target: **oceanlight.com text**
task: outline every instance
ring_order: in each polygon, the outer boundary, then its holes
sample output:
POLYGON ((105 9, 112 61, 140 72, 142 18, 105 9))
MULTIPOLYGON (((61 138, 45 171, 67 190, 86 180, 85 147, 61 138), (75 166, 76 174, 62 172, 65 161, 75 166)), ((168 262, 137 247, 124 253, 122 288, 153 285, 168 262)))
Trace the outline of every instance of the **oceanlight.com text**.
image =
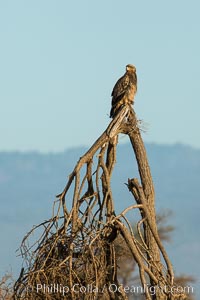
MULTIPOLYGON (((134 285, 126 286, 117 286, 116 284, 104 285, 101 289, 98 287, 94 285, 89 284, 89 285, 84 286, 77 283, 73 285, 71 290, 69 286, 60 284, 48 284, 50 285, 42 284, 38 284, 35 288, 37 292, 37 293, 50 294, 59 294, 63 296, 68 294, 72 292, 74 293, 89 294, 103 293, 107 290, 112 293, 116 293, 118 292, 122 293, 139 295, 144 294, 148 291, 149 295, 154 295, 159 291, 169 294, 175 295, 176 294, 193 294, 194 292, 194 287, 192 286, 161 286, 154 286, 146 285, 143 287, 138 285, 138 286, 134 285)), ((29 291, 31 290, 29 286, 29 291)))

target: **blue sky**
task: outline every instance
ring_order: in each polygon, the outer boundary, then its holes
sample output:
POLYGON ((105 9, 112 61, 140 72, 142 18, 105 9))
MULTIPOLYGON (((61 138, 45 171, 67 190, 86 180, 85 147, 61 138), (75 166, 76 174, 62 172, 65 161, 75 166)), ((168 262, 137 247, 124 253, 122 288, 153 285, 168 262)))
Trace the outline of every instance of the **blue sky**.
MULTIPOLYGON (((0 79, 1 83, 0 94, 1 107, 0 112, 0 151, 9 150, 38 150, 43 152, 60 151, 79 145, 91 145, 109 123, 110 94, 116 81, 124 72, 126 64, 131 63, 137 66, 138 82, 138 93, 136 97, 135 109, 139 119, 143 120, 147 130, 144 136, 145 141, 160 143, 184 143, 200 148, 199 130, 200 126, 200 36, 200 1, 164 1, 104 0, 100 1, 88 0, 81 1, 51 0, 17 1, 0 1, 0 79)), ((127 139, 121 138, 122 143, 127 139)))

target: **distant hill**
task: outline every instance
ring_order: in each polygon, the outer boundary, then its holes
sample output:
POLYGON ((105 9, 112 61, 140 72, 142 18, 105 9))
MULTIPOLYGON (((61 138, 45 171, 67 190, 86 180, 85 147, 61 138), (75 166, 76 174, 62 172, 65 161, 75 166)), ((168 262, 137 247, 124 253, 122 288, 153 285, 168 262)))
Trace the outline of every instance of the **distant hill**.
MULTIPOLYGON (((0 271, 2 274, 7 270, 12 269, 16 275, 19 271, 21 259, 16 258, 15 250, 19 247, 21 240, 27 231, 39 222, 48 218, 52 212, 52 204, 55 199, 55 195, 62 191, 68 176, 71 172, 79 157, 83 155, 86 149, 80 148, 69 149, 62 153, 51 154, 42 154, 35 152, 19 153, 21 152, 0 152, 0 197, 1 207, 0 216, 1 236, 0 259, 0 271)), ((181 144, 168 145, 146 144, 149 160, 155 185, 157 210, 160 211, 167 209, 173 211, 173 216, 169 221, 176 229, 172 235, 172 242, 166 246, 174 265, 175 270, 177 274, 185 273, 199 277, 199 262, 200 244, 199 231, 200 209, 199 193, 200 181, 200 151, 181 144)), ((124 144, 118 146, 116 167, 113 176, 112 184, 115 200, 116 210, 120 211, 126 206, 130 205, 133 200, 124 183, 126 183, 128 178, 138 177, 137 169, 132 150, 130 144, 124 144)))

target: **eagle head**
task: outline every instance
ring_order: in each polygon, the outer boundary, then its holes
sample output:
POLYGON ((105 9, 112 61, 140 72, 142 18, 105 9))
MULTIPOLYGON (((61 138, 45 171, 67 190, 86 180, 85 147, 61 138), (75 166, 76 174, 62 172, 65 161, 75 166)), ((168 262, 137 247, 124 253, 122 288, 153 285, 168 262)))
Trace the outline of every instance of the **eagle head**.
POLYGON ((136 72, 136 67, 134 65, 130 64, 129 63, 126 67, 126 71, 129 72, 136 72))

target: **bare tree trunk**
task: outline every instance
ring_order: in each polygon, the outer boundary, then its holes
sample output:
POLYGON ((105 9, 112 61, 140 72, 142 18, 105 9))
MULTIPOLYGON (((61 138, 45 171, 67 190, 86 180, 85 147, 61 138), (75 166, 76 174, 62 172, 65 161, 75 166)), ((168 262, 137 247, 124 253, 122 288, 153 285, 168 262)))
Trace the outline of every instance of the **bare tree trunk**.
MULTIPOLYGON (((136 130, 127 132, 129 136, 135 155, 141 180, 141 184, 143 191, 145 199, 145 204, 148 208, 149 220, 154 231, 159 239, 158 232, 156 223, 155 200, 155 196, 153 180, 151 174, 150 167, 148 162, 147 155, 143 141, 141 135, 139 128, 137 126, 136 130)), ((157 242, 147 221, 143 221, 144 233, 144 238, 147 248, 147 256, 149 261, 151 261, 150 267, 153 274, 157 277, 159 273, 163 273, 160 255, 160 250, 157 242)), ((168 272, 171 284, 173 284, 174 275, 172 266, 169 260, 167 259, 168 268, 168 272)), ((152 299, 160 300, 168 298, 158 290, 156 294, 152 295, 152 299)), ((137 119, 134 111, 132 109, 129 118, 129 122, 133 124, 137 124, 137 119)), ((131 184, 135 181, 129 181, 129 189, 134 188, 134 184, 131 188, 131 184)), ((151 285, 155 285, 155 281, 150 278, 151 285)), ((136 196, 136 201, 140 204, 141 199, 137 200, 136 196)))
MULTIPOLYGON (((118 255, 115 245, 118 236, 120 236, 130 251, 132 258, 138 265, 140 278, 146 300, 163 300, 184 299, 185 295, 172 294, 171 289, 174 285, 173 280, 173 268, 159 237, 156 222, 154 187, 145 149, 141 136, 135 113, 131 106, 124 106, 113 119, 105 131, 85 154, 80 158, 70 176, 62 193, 58 195, 55 204, 52 218, 40 224, 34 228, 24 237, 21 247, 22 256, 27 264, 15 284, 13 299, 44 300, 44 291, 36 291, 34 287, 38 284, 42 285, 56 282, 69 288, 65 295, 65 299, 82 299, 86 300, 101 299, 125 299, 129 299, 118 280, 117 273, 117 268, 118 255), (119 133, 124 133, 129 136, 135 155, 140 176, 141 183, 135 178, 129 179, 127 186, 137 202, 127 208, 118 215, 115 214, 111 183, 112 172, 116 161, 116 150, 119 133), (139 210, 141 217, 137 224, 138 236, 134 233, 126 216, 127 211, 139 210), (35 243, 29 246, 29 236, 38 229, 43 229, 41 236, 35 243), (93 289, 83 293, 72 288, 80 285, 84 287, 93 285, 93 289), (116 287, 115 293, 110 289, 111 285, 116 287), (151 293, 150 288, 155 288, 155 293, 151 293), (26 289, 27 285, 33 289, 26 289), (71 197, 70 191, 74 192, 71 197)), ((54 292, 45 299, 60 299, 60 295, 54 292)))

